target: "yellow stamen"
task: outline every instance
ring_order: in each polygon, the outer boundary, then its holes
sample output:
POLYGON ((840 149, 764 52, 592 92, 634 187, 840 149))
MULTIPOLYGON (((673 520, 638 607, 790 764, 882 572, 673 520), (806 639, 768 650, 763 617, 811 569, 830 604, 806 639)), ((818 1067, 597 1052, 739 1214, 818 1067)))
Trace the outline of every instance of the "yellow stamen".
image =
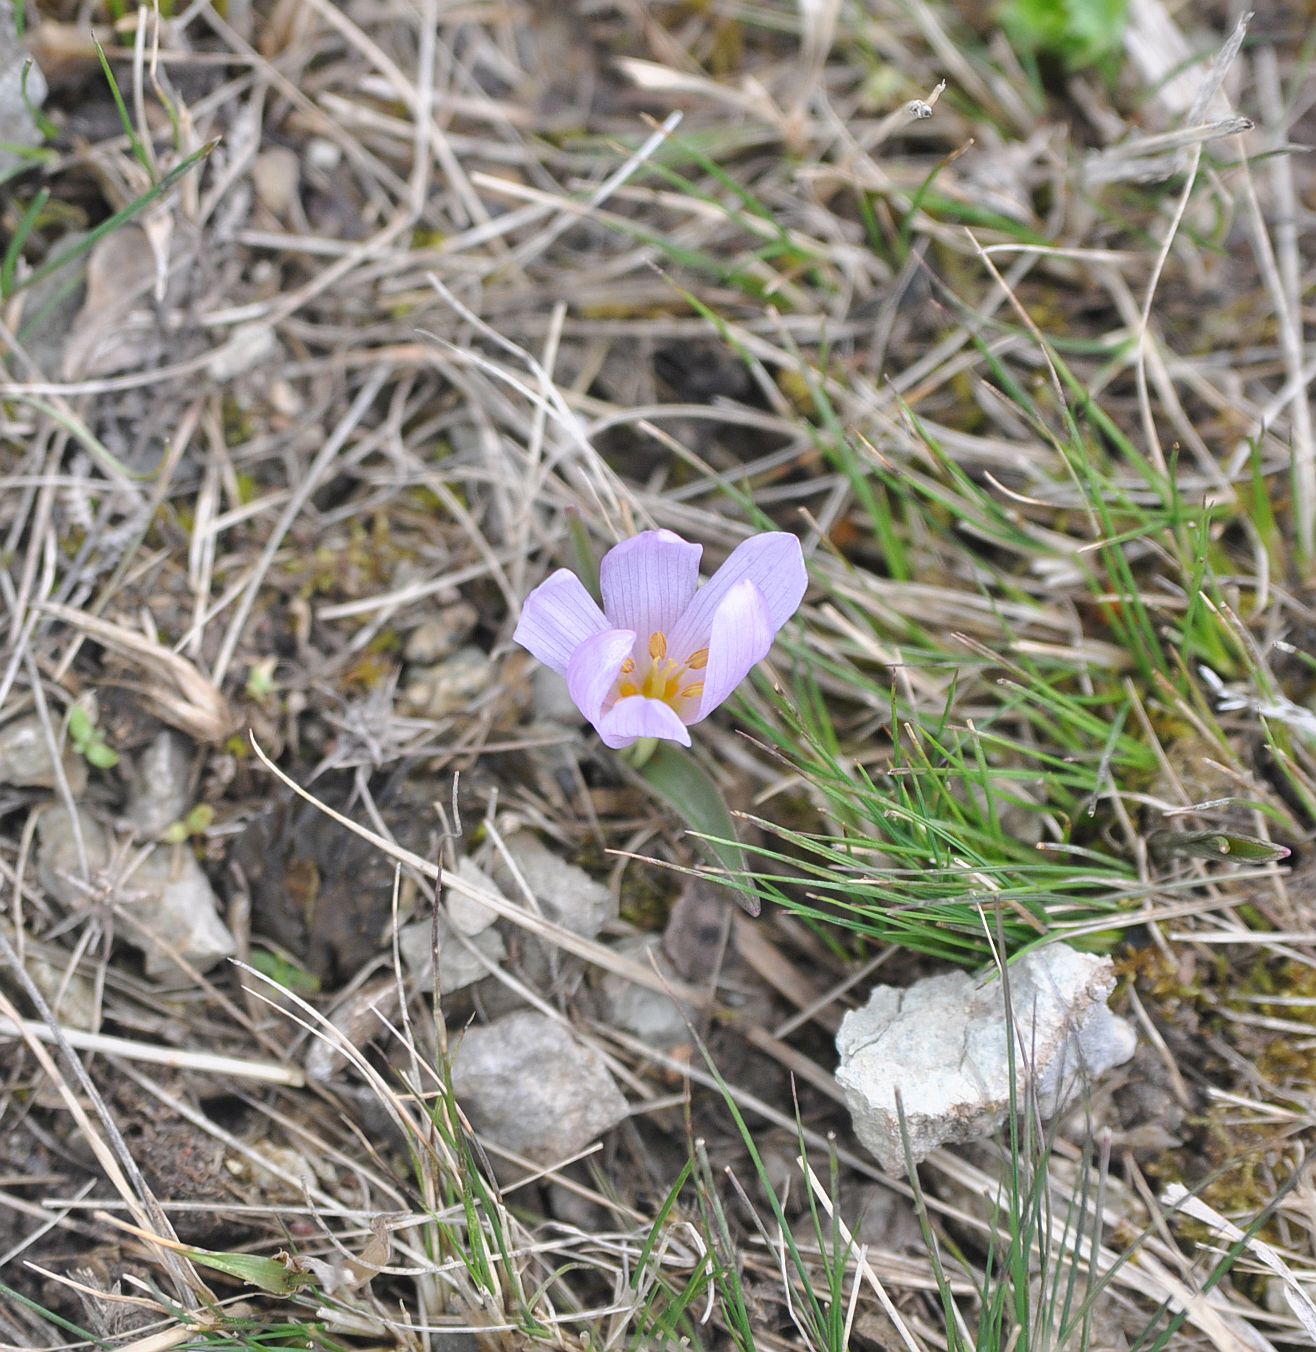
POLYGON ((620 666, 620 672, 624 675, 629 675, 635 671, 636 665, 633 658, 627 657, 620 666))
POLYGON ((698 650, 687 658, 685 665, 692 670, 701 670, 706 667, 709 656, 709 649, 705 647, 698 650))
POLYGON ((654 661, 660 661, 666 658, 667 648, 666 635, 659 631, 651 634, 649 639, 648 650, 651 657, 654 661))
POLYGON ((633 696, 641 693, 639 688, 633 682, 623 681, 618 685, 618 696, 622 698, 633 696))
POLYGON ((693 698, 702 695, 704 688, 704 684, 702 681, 693 683, 681 690, 680 695, 681 698, 693 698))

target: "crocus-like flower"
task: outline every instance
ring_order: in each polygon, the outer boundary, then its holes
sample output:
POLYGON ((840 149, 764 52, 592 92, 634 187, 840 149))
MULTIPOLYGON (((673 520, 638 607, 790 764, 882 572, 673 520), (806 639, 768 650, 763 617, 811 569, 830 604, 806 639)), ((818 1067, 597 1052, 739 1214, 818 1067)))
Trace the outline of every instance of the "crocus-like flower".
POLYGON ((701 548, 666 530, 642 532, 611 549, 600 564, 601 610, 577 577, 565 568, 555 572, 528 595, 513 638, 567 680, 572 700, 610 748, 621 748, 648 737, 690 745, 689 726, 705 718, 726 699, 769 650, 776 635, 800 604, 808 579, 797 537, 783 532, 761 533, 741 543, 707 584, 698 585, 701 548))

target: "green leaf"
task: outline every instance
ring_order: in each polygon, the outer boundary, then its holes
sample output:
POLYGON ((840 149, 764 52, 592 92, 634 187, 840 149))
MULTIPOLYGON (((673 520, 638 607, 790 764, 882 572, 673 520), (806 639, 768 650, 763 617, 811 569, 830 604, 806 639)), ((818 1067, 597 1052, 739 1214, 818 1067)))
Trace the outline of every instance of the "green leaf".
POLYGON ((1164 830, 1151 833, 1147 842, 1150 855, 1160 863, 1174 856, 1221 861, 1253 863, 1260 862, 1275 862, 1287 858, 1291 852, 1289 848, 1254 836, 1231 831, 1183 832, 1164 830))
POLYGON ((215 815, 213 805, 202 803, 194 806, 184 819, 183 824, 190 835, 199 835, 208 830, 213 823, 215 815))
POLYGON ((103 770, 113 768, 118 762, 119 756, 109 745, 97 737, 81 749, 86 760, 95 768, 103 770))
POLYGON ((318 977, 304 970, 288 960, 264 949, 253 949, 249 956, 250 966, 264 976, 287 990, 304 994, 317 994, 321 987, 318 977))
POLYGON ((748 879, 746 859, 737 838, 735 823, 716 784, 690 753, 670 742, 662 741, 640 767, 631 767, 650 791, 698 835, 702 847, 716 865, 726 872, 739 893, 740 904, 750 915, 759 915, 760 902, 748 879))
POLYGON ((85 754, 86 748, 95 736, 95 727, 85 709, 79 705, 74 705, 69 711, 67 724, 69 737, 79 751, 85 754))
POLYGON ((1060 59, 1070 71, 1093 65, 1117 46, 1123 36, 1128 0, 1004 0, 999 9, 1000 20, 1013 45, 1024 52, 1041 54, 1060 59))
POLYGON ((589 593, 596 601, 600 598, 599 583, 599 560, 590 540, 589 532, 578 511, 569 508, 567 515, 568 532, 575 558, 575 570, 589 593))
POLYGON ((183 1251, 197 1265, 228 1274, 247 1284, 274 1295, 287 1295, 312 1282, 312 1275, 295 1267, 295 1260, 285 1253, 269 1258, 248 1254, 210 1251, 202 1249, 188 1248, 183 1251))

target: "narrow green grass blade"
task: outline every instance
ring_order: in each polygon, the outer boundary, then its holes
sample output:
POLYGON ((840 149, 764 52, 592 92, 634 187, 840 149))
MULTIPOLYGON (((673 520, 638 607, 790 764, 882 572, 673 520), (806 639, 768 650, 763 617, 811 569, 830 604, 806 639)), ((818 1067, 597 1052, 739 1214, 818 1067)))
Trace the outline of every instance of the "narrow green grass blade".
POLYGON ((33 198, 23 213, 0 263, 0 295, 8 295, 12 290, 15 270, 24 245, 50 196, 49 189, 42 188, 33 198))
POLYGON ((123 131, 128 139, 134 156, 146 172, 149 178, 154 182, 155 174, 151 159, 134 126, 103 48, 93 31, 91 36, 101 68, 115 105, 123 131))
POLYGON ((0 299, 5 299, 23 289, 36 284, 87 252, 102 239, 132 219, 163 196, 190 170, 213 151, 219 142, 215 139, 199 148, 173 168, 154 186, 90 231, 80 240, 16 282, 11 291, 0 292, 0 299))

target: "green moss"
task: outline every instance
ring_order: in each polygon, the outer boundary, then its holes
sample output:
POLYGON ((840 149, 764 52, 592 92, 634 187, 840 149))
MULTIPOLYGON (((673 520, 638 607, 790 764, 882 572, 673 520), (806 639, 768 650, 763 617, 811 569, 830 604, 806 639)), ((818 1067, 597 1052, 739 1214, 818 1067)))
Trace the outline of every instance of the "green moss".
POLYGON ((638 928, 648 931, 659 932, 665 928, 676 894, 678 875, 647 865, 633 862, 627 867, 620 899, 620 916, 638 928))
POLYGON ((356 692, 366 693, 377 688, 392 675, 398 664, 397 657, 401 650, 402 644, 400 636, 394 630, 384 630, 372 638, 356 661, 347 669, 342 678, 344 686, 356 692))

